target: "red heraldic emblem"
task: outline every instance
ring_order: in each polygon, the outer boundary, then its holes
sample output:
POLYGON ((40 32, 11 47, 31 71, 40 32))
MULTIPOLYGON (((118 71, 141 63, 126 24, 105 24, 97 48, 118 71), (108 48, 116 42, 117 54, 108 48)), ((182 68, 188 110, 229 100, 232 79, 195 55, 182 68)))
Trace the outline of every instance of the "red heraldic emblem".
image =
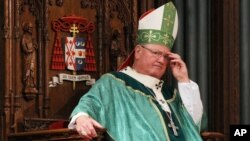
POLYGON ((65 59, 65 63, 67 67, 67 69, 75 71, 82 70, 84 70, 85 60, 85 38, 77 37, 66 37, 63 44, 64 44, 64 51, 65 59))

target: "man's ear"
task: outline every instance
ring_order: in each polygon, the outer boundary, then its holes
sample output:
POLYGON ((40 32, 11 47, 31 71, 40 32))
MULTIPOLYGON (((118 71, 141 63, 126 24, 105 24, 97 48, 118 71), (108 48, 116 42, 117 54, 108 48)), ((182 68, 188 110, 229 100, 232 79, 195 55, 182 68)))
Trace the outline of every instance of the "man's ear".
POLYGON ((140 45, 136 45, 135 50, 134 48, 135 52, 135 59, 136 59, 141 56, 142 53, 140 52, 142 52, 141 47, 140 45))

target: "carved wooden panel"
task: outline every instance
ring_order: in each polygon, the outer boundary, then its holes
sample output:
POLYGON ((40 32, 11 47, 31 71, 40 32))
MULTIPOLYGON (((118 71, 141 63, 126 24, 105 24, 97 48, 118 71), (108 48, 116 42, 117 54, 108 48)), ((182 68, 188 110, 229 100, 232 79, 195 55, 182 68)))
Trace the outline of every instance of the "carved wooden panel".
MULTIPOLYGON (((0 51, 5 55, 0 55, 1 62, 3 59, 5 64, 0 64, 5 69, 0 74, 4 74, 4 81, 2 98, 3 108, 1 108, 5 116, 0 118, 6 127, 5 131, 7 134, 20 132, 24 131, 27 125, 27 119, 63 119, 67 120, 72 110, 77 103, 79 99, 91 86, 88 86, 85 81, 74 82, 68 81, 63 81, 63 83, 54 87, 49 87, 51 80, 60 73, 79 75, 89 75, 96 80, 104 73, 108 71, 115 70, 119 64, 131 50, 134 43, 135 32, 137 27, 137 1, 126 0, 122 1, 118 0, 16 0, 14 1, 4 0, 4 20, 0 20, 3 25, 3 30, 0 34, 4 39, 4 46, 0 51), (69 15, 73 15, 84 18, 94 24, 95 29, 91 36, 96 67, 96 71, 88 72, 84 70, 75 72, 66 69, 58 70, 51 69, 53 54, 56 38, 59 33, 61 38, 67 36, 71 33, 65 32, 56 32, 52 27, 52 21, 69 15)), ((36 124, 38 128, 43 126, 36 124)), ((59 47, 64 46, 60 44, 59 47)))

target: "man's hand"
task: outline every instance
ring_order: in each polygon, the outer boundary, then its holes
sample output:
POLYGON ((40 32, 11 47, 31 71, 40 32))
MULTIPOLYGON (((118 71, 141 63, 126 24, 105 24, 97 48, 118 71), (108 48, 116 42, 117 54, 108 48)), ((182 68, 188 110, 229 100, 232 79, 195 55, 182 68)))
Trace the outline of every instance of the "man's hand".
POLYGON ((169 52, 168 55, 170 62, 170 67, 172 71, 173 75, 177 80, 179 82, 189 82, 188 71, 186 65, 179 55, 174 53, 169 52))
POLYGON ((88 140, 92 140, 93 138, 97 137, 96 127, 97 128, 103 129, 102 125, 90 117, 88 116, 84 115, 79 117, 76 119, 76 131, 82 136, 83 136, 84 139, 88 140))

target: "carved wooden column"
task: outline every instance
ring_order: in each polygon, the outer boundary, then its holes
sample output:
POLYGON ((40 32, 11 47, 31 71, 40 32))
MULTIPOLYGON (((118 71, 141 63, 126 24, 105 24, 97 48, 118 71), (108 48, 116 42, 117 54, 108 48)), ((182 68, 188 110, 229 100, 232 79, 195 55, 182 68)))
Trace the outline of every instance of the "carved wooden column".
MULTIPOLYGON (((4 81, 5 86, 4 87, 4 105, 5 121, 5 128, 6 126, 5 133, 11 132, 9 131, 13 129, 12 127, 11 129, 11 125, 13 125, 13 121, 11 118, 11 114, 13 114, 13 105, 12 107, 13 99, 12 100, 13 92, 13 83, 12 78, 13 80, 13 74, 12 70, 13 64, 12 56, 13 46, 12 38, 13 20, 12 15, 13 1, 11 1, 5 0, 4 7, 4 22, 4 47, 5 53, 4 60, 5 64, 4 69, 5 76, 4 81)), ((4 138, 6 139, 6 135, 4 138)))
POLYGON ((99 43, 98 44, 99 62, 99 73, 100 77, 104 72, 103 69, 104 71, 104 63, 101 62, 104 62, 103 51, 104 51, 103 47, 105 46, 103 46, 104 40, 104 27, 105 29, 104 22, 104 8, 105 0, 98 0, 97 13, 97 23, 98 39, 99 43))
POLYGON ((38 33, 37 36, 38 44, 38 48, 37 53, 38 51, 37 60, 37 67, 39 71, 37 77, 37 88, 38 92, 37 97, 37 116, 41 118, 44 117, 43 108, 42 108, 44 104, 43 103, 43 99, 46 91, 48 87, 44 82, 46 82, 46 77, 49 75, 46 75, 46 69, 42 69, 47 67, 45 66, 46 58, 45 49, 48 48, 48 41, 49 43, 48 34, 48 23, 49 25, 48 18, 48 7, 47 9, 48 4, 48 0, 44 0, 42 1, 37 1, 36 6, 40 8, 36 8, 39 9, 37 21, 37 29, 38 33))
MULTIPOLYGON (((10 95, 8 90, 10 86, 9 85, 9 79, 7 78, 11 77, 9 75, 5 75, 5 76, 3 79, 4 83, 3 88, 4 88, 3 92, 4 97, 3 104, 3 108, 4 112, 1 123, 5 123, 1 126, 2 130, 1 135, 4 135, 1 137, 1 141, 7 139, 6 136, 7 129, 8 131, 10 130, 6 128, 6 125, 9 124, 9 116, 8 116, 10 112, 10 95)), ((8 44, 10 44, 9 41, 9 27, 10 22, 8 18, 10 12, 8 7, 10 3, 7 1, 5 1, 4 4, 4 39, 4 48, 3 50, 5 55, 4 56, 4 60, 6 63, 4 63, 4 69, 3 73, 6 74, 8 74, 5 72, 9 72, 10 68, 9 67, 8 68, 9 64, 7 64, 7 60, 8 60, 7 54, 9 54, 9 51, 8 44)))
POLYGON ((138 20, 138 4, 137 0, 133 0, 132 4, 131 2, 130 10, 134 12, 132 12, 130 13, 131 23, 128 23, 127 27, 129 28, 129 29, 126 42, 128 42, 131 44, 126 44, 128 48, 127 51, 127 52, 131 52, 137 43, 137 36, 138 20))
POLYGON ((46 58, 45 49, 49 46, 47 45, 49 41, 48 37, 47 33, 48 35, 48 10, 47 12, 48 1, 46 0, 42 1, 39 1, 37 4, 39 8, 39 9, 43 9, 39 12, 39 19, 43 19, 44 20, 39 20, 37 21, 38 25, 38 33, 37 38, 38 42, 38 46, 37 67, 39 71, 38 75, 37 76, 38 80, 37 81, 37 88, 38 92, 37 97, 37 113, 38 117, 42 118, 44 116, 43 111, 43 99, 45 94, 46 86, 44 83, 46 80, 46 69, 42 69, 45 68, 46 68, 45 63, 46 58))
POLYGON ((12 125, 10 125, 11 130, 12 128, 11 132, 17 132, 18 130, 18 123, 17 125, 18 120, 21 120, 18 118, 21 114, 21 103, 22 93, 20 93, 18 87, 19 89, 20 84, 18 83, 21 82, 18 72, 20 72, 19 59, 20 61, 20 30, 20 9, 20 1, 16 0, 18 1, 14 1, 12 9, 13 11, 12 16, 15 15, 13 21, 14 26, 13 29, 12 34, 13 32, 12 40, 13 38, 13 51, 11 57, 13 60, 13 64, 12 68, 13 74, 13 79, 10 81, 13 81, 13 92, 12 99, 14 99, 12 104, 11 104, 13 107, 13 111, 10 115, 12 120, 12 125))

